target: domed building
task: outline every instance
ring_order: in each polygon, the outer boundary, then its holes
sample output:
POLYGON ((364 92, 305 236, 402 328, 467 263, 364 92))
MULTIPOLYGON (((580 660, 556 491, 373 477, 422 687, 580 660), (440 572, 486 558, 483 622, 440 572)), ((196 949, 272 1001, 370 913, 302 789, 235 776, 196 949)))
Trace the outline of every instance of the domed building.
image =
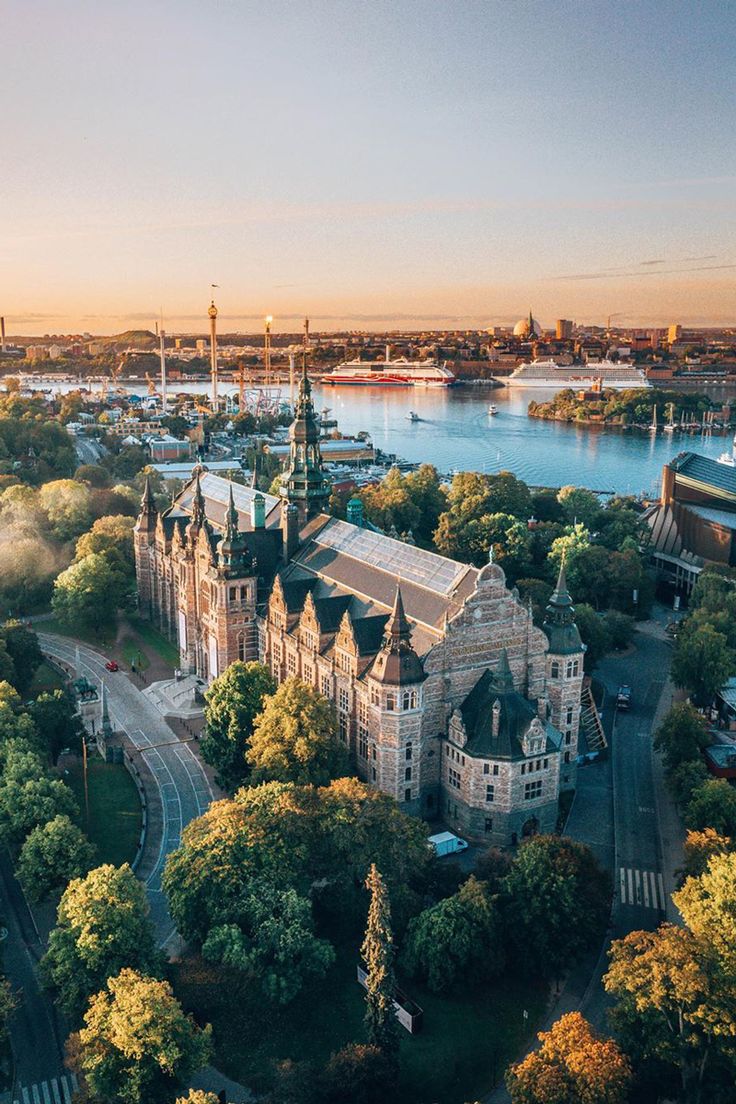
POLYGON ((513 334, 516 337, 528 338, 542 335, 542 328, 539 322, 533 318, 531 310, 530 310, 528 318, 521 319, 514 325, 513 334))

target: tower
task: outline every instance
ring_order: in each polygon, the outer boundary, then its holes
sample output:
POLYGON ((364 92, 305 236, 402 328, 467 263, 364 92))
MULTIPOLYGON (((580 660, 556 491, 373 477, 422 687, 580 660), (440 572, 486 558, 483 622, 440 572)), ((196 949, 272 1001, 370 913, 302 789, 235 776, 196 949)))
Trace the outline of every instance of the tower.
POLYGON ((574 606, 566 584, 565 563, 561 563, 557 584, 547 605, 543 629, 549 641, 549 649, 546 661, 546 686, 551 722, 563 735, 563 751, 561 767, 561 789, 570 788, 574 783, 575 762, 577 755, 582 693, 584 648, 574 617, 574 606))
POLYGON ((158 519, 158 513, 150 483, 150 478, 146 476, 139 515, 134 526, 134 550, 140 610, 149 617, 153 613, 154 586, 153 577, 154 573, 155 535, 158 519))
POLYGON ((378 705, 379 727, 376 737, 374 762, 376 775, 373 779, 383 791, 392 794, 406 811, 421 812, 421 786, 422 748, 421 740, 422 684, 426 677, 422 664, 411 642, 411 627, 406 617, 400 588, 397 584, 393 608, 386 625, 381 646, 370 671, 369 680, 371 700, 378 705))
POLYGON ((248 551, 244 534, 239 531, 239 519, 233 496, 232 484, 229 493, 229 501, 225 519, 225 531, 218 547, 218 566, 221 574, 229 578, 238 578, 250 573, 252 566, 252 561, 248 551))
POLYGON ((213 299, 208 310, 210 322, 210 347, 211 369, 211 404, 213 412, 217 412, 219 399, 218 394, 217 340, 216 333, 216 321, 218 312, 213 299))
POLYGON ((326 509, 329 500, 331 481, 323 469, 320 445, 320 429, 311 395, 311 385, 307 375, 305 359, 297 400, 294 420, 290 428, 290 452, 289 467, 281 487, 281 496, 289 503, 297 507, 300 525, 326 509))

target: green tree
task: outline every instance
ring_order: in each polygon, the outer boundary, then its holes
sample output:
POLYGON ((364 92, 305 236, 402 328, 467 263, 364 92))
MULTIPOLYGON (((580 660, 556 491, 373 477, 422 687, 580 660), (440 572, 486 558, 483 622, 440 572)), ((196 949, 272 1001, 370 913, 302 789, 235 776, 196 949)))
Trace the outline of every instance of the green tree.
POLYGON ((446 507, 447 501, 437 470, 433 465, 425 463, 421 465, 417 471, 409 473, 405 478, 409 496, 419 512, 419 520, 413 528, 413 534, 417 542, 427 547, 431 547, 433 534, 437 526, 440 515, 446 507))
POLYGON ((669 710, 655 734, 654 743, 655 749, 662 753, 668 771, 673 771, 683 762, 700 761, 702 751, 710 742, 707 726, 703 717, 690 703, 676 703, 669 710))
POLYGON ((695 792, 711 777, 703 761, 699 760, 687 760, 681 763, 666 775, 667 786, 673 798, 680 810, 684 811, 692 799, 695 792))
POLYGON ((57 990, 59 1003, 64 1010, 76 1017, 80 1014, 89 996, 103 987, 106 981, 127 966, 152 974, 158 973, 162 965, 154 946, 153 935, 144 888, 126 863, 118 868, 108 865, 97 867, 84 877, 71 881, 62 896, 57 913, 57 925, 51 933, 47 952, 42 961, 44 980, 57 990))
POLYGON ((26 896, 33 901, 41 901, 55 890, 64 888, 73 878, 83 877, 95 865, 96 849, 79 828, 66 815, 59 815, 52 820, 33 829, 27 837, 20 852, 16 873, 26 896))
POLYGON ((379 1049, 390 1059, 397 1062, 399 1044, 398 1029, 394 1006, 394 997, 396 986, 394 971, 394 951, 390 904, 387 890, 380 873, 373 863, 366 879, 366 886, 371 896, 366 930, 361 953, 367 976, 365 983, 367 992, 365 1021, 369 1043, 379 1049))
POLYGON ((736 836, 736 792, 725 779, 711 778, 694 790, 685 812, 685 822, 688 829, 699 831, 709 828, 715 829, 721 836, 736 836))
POLYGON ((0 633, 15 670, 15 685, 21 694, 26 695, 29 690, 36 672, 43 660, 43 655, 41 651, 36 633, 15 619, 7 622, 2 626, 0 633))
POLYGON ((61 479, 44 484, 39 491, 39 503, 46 514, 53 534, 59 541, 64 542, 75 539, 91 525, 93 520, 90 489, 86 484, 70 479, 61 479))
POLYGON ((17 848, 32 829, 51 820, 58 815, 66 815, 74 819, 79 812, 73 793, 62 781, 49 778, 44 764, 39 756, 18 741, 14 741, 6 751, 3 774, 0 783, 0 837, 7 847, 17 848))
POLYGON ((119 575, 111 565, 106 556, 100 553, 92 553, 73 564, 60 574, 55 581, 51 608, 59 619, 66 627, 90 629, 97 633, 103 628, 115 623, 118 608, 125 598, 125 592, 121 584, 119 575))
POLYGON ((240 905, 236 923, 221 924, 211 929, 203 945, 202 952, 205 958, 222 964, 259 984, 268 1000, 282 1005, 292 1001, 308 980, 322 977, 334 960, 334 950, 328 942, 314 935, 311 903, 291 888, 283 889, 263 879, 252 882, 240 905))
POLYGON ((19 999, 12 987, 11 983, 6 977, 0 976, 0 1040, 6 1040, 8 1037, 8 1023, 19 1004, 19 999))
POLYGON ((585 488, 567 485, 561 488, 556 497, 562 508, 564 516, 568 523, 575 525, 579 523, 590 530, 596 527, 598 517, 601 512, 601 501, 595 493, 585 488))
POLYGON ((156 1104, 170 1100, 175 1088, 208 1062, 211 1055, 211 1027, 200 1029, 191 1017, 184 1014, 168 983, 145 976, 133 969, 125 968, 108 980, 104 989, 92 997, 84 1017, 84 1024, 72 1045, 75 1052, 74 1068, 84 1080, 93 1098, 108 1101, 112 1104, 156 1104))
POLYGON ((325 1104, 382 1104, 393 1099, 396 1093, 395 1065, 383 1051, 375 1046, 363 1044, 348 1044, 339 1051, 332 1054, 320 1078, 320 1100, 325 1104))
POLYGON ((234 788, 244 780, 247 770, 245 755, 250 743, 255 718, 263 706, 264 698, 276 692, 276 683, 268 669, 260 663, 236 661, 214 680, 205 694, 206 733, 200 744, 202 756, 215 770, 218 783, 225 788, 234 788))
POLYGON ((734 656, 724 635, 707 624, 691 628, 686 624, 678 636, 672 660, 671 677, 676 686, 689 690, 697 704, 703 706, 710 705, 717 691, 724 685, 734 668, 734 656))
POLYGON ((501 972, 504 960, 499 921, 495 906, 488 896, 486 887, 472 875, 455 894, 426 909, 409 923, 401 962, 402 968, 408 975, 425 980, 430 990, 437 992, 451 989, 457 982, 483 978, 501 972))
POLYGON ((274 694, 265 700, 262 712, 256 717, 246 757, 255 781, 279 781, 325 785, 333 778, 345 774, 348 766, 347 748, 338 735, 334 709, 330 702, 306 683, 292 677, 280 685, 274 694))
POLYGON ((726 854, 733 850, 733 843, 730 837, 721 836, 712 828, 707 828, 699 832, 691 830, 687 832, 684 844, 684 873, 689 877, 697 877, 705 871, 711 858, 716 855, 726 854))
POLYGON ((53 762, 56 762, 61 751, 67 747, 75 751, 81 750, 81 741, 84 729, 81 718, 71 697, 67 691, 56 689, 49 692, 43 692, 29 705, 29 714, 38 731, 53 762))
POLYGON ((599 1036, 578 1011, 563 1016, 553 1024, 549 1031, 538 1033, 541 1047, 531 1052, 520 1062, 510 1067, 506 1075, 506 1085, 513 1104, 626 1104, 633 1079, 630 1063, 615 1041, 599 1036))
POLYGON ((536 836, 523 844, 503 881, 504 915, 510 942, 515 949, 518 963, 523 970, 547 977, 556 976, 600 935, 608 912, 611 892, 610 879, 586 846, 564 837, 536 836))
POLYGON ((113 566, 119 565, 123 572, 132 573, 134 568, 133 530, 135 523, 135 518, 120 514, 102 517, 95 520, 90 530, 79 537, 76 544, 75 559, 80 560, 91 554, 105 554, 113 566))
POLYGON ((611 648, 611 637, 605 619, 590 606, 584 603, 575 605, 575 618, 581 638, 586 647, 584 658, 584 668, 587 673, 591 672, 602 658, 611 648))
POLYGON ((371 523, 387 532, 393 527, 401 534, 419 527, 421 520, 420 508, 413 501, 405 476, 394 466, 379 484, 362 488, 360 495, 365 507, 366 515, 371 523))

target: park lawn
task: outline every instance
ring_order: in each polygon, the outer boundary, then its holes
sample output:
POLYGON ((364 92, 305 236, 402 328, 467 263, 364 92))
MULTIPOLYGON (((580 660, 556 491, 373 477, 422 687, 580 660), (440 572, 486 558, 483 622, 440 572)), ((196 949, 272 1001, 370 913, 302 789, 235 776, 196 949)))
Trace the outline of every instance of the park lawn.
POLYGON ((58 689, 65 689, 67 684, 65 680, 59 672, 48 662, 44 660, 37 669, 35 673, 29 689, 29 697, 33 698, 37 698, 41 693, 48 692, 58 689))
POLYGON ((170 666, 174 668, 179 666, 180 658, 178 649, 165 637, 155 629, 151 623, 136 615, 131 615, 128 619, 131 628, 144 644, 151 648, 170 666))
POLYGON ((100 863, 110 863, 117 866, 126 862, 132 863, 139 843, 142 819, 141 806, 137 788, 126 768, 121 764, 108 764, 96 755, 90 755, 88 762, 89 824, 86 819, 82 759, 71 761, 65 780, 74 792, 81 811, 80 823, 93 843, 97 846, 100 863))
POLYGON ((53 616, 43 621, 38 623, 38 631, 52 633, 73 638, 84 642, 97 649, 108 648, 114 643, 117 628, 113 625, 105 625, 98 634, 81 626, 76 626, 72 629, 61 623, 54 615, 53 616))
POLYGON ((138 640, 131 636, 124 636, 121 642, 121 651, 124 660, 132 669, 134 665, 138 671, 144 671, 150 667, 150 661, 145 651, 141 648, 138 640))
MULTIPOLYGON (((322 982, 305 990, 286 1008, 271 1007, 253 985, 239 985, 197 956, 188 957, 174 967, 174 985, 182 1004, 202 1022, 213 1023, 216 1067, 259 1094, 271 1087, 274 1064, 285 1059, 313 1062, 319 1069, 332 1053, 351 1041, 366 1041, 363 1020, 365 1008, 364 991, 355 978, 356 949, 343 946, 331 971, 322 982)), ((413 1037, 401 1029, 400 1099, 407 1104, 463 1104, 487 1092, 522 1048, 529 1027, 540 1020, 545 1006, 546 988, 506 976, 498 982, 448 996, 432 994, 413 982, 404 986, 408 993, 424 1010, 423 1032, 413 1037)))

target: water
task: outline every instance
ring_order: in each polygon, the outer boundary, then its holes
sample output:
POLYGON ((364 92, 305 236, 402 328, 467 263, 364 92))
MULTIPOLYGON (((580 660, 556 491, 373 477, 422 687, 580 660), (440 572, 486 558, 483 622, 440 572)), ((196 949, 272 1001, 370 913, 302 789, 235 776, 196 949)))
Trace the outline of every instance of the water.
POLYGON ((439 390, 363 388, 315 388, 316 403, 330 407, 344 433, 368 430, 376 446, 413 462, 429 461, 445 473, 454 468, 492 473, 507 469, 532 485, 559 486, 571 484, 626 494, 658 493, 663 465, 679 452, 688 449, 715 459, 731 445, 730 437, 719 434, 665 434, 571 425, 527 417, 528 402, 551 399, 553 391, 475 386, 439 390), (424 420, 415 424, 406 419, 412 409, 424 420), (497 416, 489 416, 486 409, 491 401, 499 408, 497 416))
MULTIPOLYGON (((679 452, 687 449, 715 459, 731 447, 731 437, 720 434, 668 434, 571 425, 527 417, 528 402, 550 400, 554 391, 546 390, 461 386, 442 390, 369 387, 315 387, 314 396, 317 409, 329 408, 345 435, 367 430, 377 448, 413 462, 432 462, 443 474, 455 469, 492 473, 506 469, 533 485, 558 486, 571 484, 624 494, 658 494, 663 465, 679 452), (499 408, 497 416, 489 416, 486 409, 491 401, 499 408), (423 420, 414 424, 406 418, 411 409, 423 420)), ((207 385, 174 382, 172 391, 204 394, 207 385)), ((730 394, 722 388, 708 388, 709 393, 723 401, 730 394)), ((124 385, 131 393, 146 394, 140 383, 124 385)), ((229 383, 220 385, 221 394, 233 394, 236 389, 229 383)), ((52 390, 65 391, 74 389, 74 384, 56 384, 52 390)), ((282 398, 288 398, 288 387, 282 387, 282 398)))

